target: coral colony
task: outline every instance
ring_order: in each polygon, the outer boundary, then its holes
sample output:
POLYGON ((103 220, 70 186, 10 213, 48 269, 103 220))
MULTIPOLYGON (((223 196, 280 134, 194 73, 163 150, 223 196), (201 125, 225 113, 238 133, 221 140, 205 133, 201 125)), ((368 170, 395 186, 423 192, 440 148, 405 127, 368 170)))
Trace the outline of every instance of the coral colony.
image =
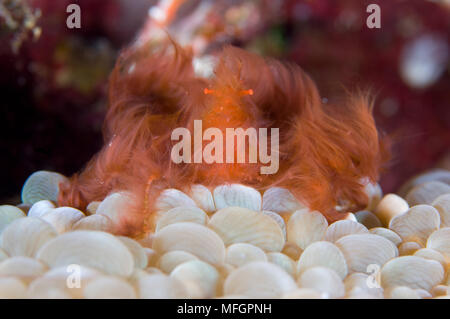
MULTIPOLYGON (((0 297, 5 298, 282 298, 293 299, 316 298, 449 298, 450 224, 450 171, 442 169, 424 173, 409 180, 397 193, 384 194, 377 181, 381 170, 390 157, 389 140, 378 132, 374 119, 372 99, 367 94, 355 93, 339 104, 324 103, 313 80, 297 65, 282 62, 231 46, 225 46, 218 51, 211 69, 202 77, 195 69, 195 52, 165 35, 154 41, 143 36, 121 53, 110 76, 107 113, 104 124, 104 145, 81 171, 69 177, 51 171, 37 171, 26 180, 21 193, 22 204, 0 206, 0 297)), ((269 303, 241 304, 233 303, 222 308, 223 313, 263 313, 271 310, 269 303)), ((151 11, 164 26, 183 1, 168 1, 151 11)), ((178 308, 178 313, 213 313, 211 306, 193 306, 185 303, 178 308)))

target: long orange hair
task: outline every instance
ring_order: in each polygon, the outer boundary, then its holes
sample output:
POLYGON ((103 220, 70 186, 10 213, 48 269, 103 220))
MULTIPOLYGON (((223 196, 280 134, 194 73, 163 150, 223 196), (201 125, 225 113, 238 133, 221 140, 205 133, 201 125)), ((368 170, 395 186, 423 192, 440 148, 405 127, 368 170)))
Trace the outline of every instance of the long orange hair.
POLYGON ((153 204, 159 193, 166 188, 187 189, 190 185, 199 183, 211 187, 224 183, 242 183, 263 190, 274 185, 288 188, 300 200, 308 204, 311 209, 318 210, 332 220, 340 218, 334 207, 345 202, 354 209, 364 206, 367 201, 361 180, 367 178, 374 183, 378 179, 379 170, 389 157, 387 144, 377 131, 372 113, 372 104, 367 96, 357 94, 341 105, 323 104, 313 81, 299 66, 261 57, 234 47, 225 47, 220 54, 214 75, 211 79, 196 78, 192 65, 192 53, 171 42, 163 48, 156 48, 150 43, 139 49, 129 49, 121 54, 111 75, 109 85, 109 106, 104 125, 105 146, 87 165, 82 172, 71 177, 69 182, 61 186, 59 203, 84 209, 89 202, 102 199, 112 191, 127 190, 136 195, 136 203, 124 216, 117 233, 134 235, 150 230, 153 204), (260 175, 261 163, 213 164, 174 164, 169 154, 174 143, 171 139, 171 132, 178 127, 186 127, 192 131, 195 119, 203 120, 203 128, 216 127, 223 130, 227 127, 280 128, 279 171, 272 175, 260 175))

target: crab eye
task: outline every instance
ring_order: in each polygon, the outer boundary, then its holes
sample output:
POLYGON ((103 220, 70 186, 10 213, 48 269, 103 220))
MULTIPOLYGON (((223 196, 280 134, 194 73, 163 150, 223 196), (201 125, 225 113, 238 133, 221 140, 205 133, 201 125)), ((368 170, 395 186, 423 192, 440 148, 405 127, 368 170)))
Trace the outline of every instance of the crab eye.
MULTIPOLYGON (((247 89, 249 90, 243 90, 240 92, 242 96, 247 95, 253 95, 254 93, 255 92, 251 89, 247 89)), ((204 89, 204 93, 205 95, 214 94, 215 92, 215 90, 210 89, 206 88, 204 89)))

